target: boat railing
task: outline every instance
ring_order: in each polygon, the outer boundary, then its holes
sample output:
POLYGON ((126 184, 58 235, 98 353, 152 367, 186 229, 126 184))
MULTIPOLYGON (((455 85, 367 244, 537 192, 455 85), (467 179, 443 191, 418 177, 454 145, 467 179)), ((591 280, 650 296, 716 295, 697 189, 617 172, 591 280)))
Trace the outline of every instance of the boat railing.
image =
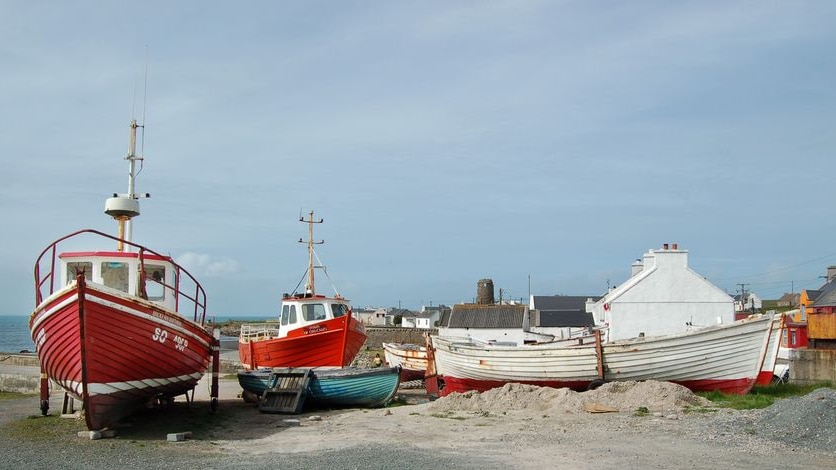
POLYGON ((278 337, 280 329, 277 323, 260 323, 258 324, 242 324, 240 328, 240 338, 248 340, 264 340, 278 337))
POLYGON ((84 235, 93 235, 110 239, 118 243, 136 248, 140 274, 140 286, 138 292, 140 296, 147 299, 146 283, 150 281, 160 284, 174 293, 175 305, 175 311, 184 316, 189 314, 196 323, 204 324, 206 317, 207 299, 203 288, 194 276, 168 256, 156 252, 141 245, 92 229, 82 229, 57 239, 43 250, 35 262, 34 271, 36 306, 63 286, 57 286, 59 273, 55 270, 61 264, 57 262, 59 254, 58 247, 67 240, 84 235), (145 262, 146 252, 165 260, 172 265, 175 271, 175 280, 173 285, 168 284, 145 276, 145 262))

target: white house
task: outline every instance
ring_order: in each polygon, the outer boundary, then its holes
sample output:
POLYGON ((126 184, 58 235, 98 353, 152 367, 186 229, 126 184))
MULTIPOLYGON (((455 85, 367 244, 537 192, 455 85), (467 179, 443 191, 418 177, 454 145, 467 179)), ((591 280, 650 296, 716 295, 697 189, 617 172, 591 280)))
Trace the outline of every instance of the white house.
POLYGON ((688 250, 680 249, 677 244, 664 244, 662 249, 651 249, 641 259, 633 263, 631 277, 595 302, 588 305, 586 310, 593 314, 597 324, 609 324, 608 341, 643 336, 652 336, 684 332, 692 326, 705 326, 734 321, 734 299, 688 267, 688 250))
POLYGON ((364 326, 386 326, 386 319, 387 311, 382 308, 370 309, 372 308, 352 308, 352 313, 364 326))
POLYGON ((739 295, 734 296, 735 304, 735 312, 751 312, 760 311, 762 308, 762 299, 754 293, 747 293, 743 296, 739 295))

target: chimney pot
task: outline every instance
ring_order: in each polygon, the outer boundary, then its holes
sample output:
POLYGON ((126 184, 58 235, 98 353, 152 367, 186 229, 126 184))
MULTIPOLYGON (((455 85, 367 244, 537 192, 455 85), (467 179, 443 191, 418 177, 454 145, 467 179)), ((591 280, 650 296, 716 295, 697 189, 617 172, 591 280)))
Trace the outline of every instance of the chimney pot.
POLYGON ((668 250, 669 246, 668 243, 664 243, 663 245, 663 249, 666 250, 668 250))
POLYGON ((671 245, 673 250, 677 250, 678 249, 678 245, 679 244, 675 243, 671 245))

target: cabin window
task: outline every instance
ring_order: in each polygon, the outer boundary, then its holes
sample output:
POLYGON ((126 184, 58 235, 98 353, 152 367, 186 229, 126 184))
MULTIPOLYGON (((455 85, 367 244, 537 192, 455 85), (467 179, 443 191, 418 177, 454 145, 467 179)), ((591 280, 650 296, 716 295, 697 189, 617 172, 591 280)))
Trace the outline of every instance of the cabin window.
POLYGON ((346 315, 348 308, 346 305, 342 304, 332 304, 331 306, 333 314, 333 317, 336 318, 341 317, 346 315))
POLYGON ((281 325, 286 325, 296 323, 297 319, 296 318, 296 305, 283 305, 281 317, 281 325))
POLYGON ((315 321, 324 320, 326 317, 325 305, 321 304, 303 304, 302 307, 302 316, 305 321, 315 321))
POLYGON ((128 283, 129 271, 127 263, 113 262, 103 262, 101 265, 101 275, 105 286, 113 288, 124 292, 128 292, 128 283))
POLYGON ((157 265, 145 265, 146 279, 146 286, 145 286, 148 299, 157 301, 164 300, 165 296, 165 266, 157 265))
POLYGON ((92 262, 70 262, 66 264, 67 272, 66 270, 67 275, 66 279, 68 284, 73 281, 76 280, 77 272, 82 271, 84 272, 85 279, 88 281, 92 281, 92 262))

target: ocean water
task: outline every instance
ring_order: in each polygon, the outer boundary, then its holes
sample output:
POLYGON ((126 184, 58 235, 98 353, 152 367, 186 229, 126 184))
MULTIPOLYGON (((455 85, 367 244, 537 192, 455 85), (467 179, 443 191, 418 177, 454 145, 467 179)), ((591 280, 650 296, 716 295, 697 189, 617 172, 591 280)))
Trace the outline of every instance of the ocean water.
MULTIPOLYGON (((0 315, 0 353, 17 353, 26 350, 30 352, 35 352, 35 346, 30 336, 28 325, 29 316, 13 315, 0 315)), ((261 322, 271 319, 275 319, 276 316, 251 316, 247 317, 227 316, 219 317, 214 320, 219 323, 232 320, 244 321, 261 322)))
POLYGON ((0 315, 0 352, 13 353, 17 353, 26 350, 30 352, 35 352, 35 346, 30 336, 28 325, 29 316, 13 315, 0 315))

